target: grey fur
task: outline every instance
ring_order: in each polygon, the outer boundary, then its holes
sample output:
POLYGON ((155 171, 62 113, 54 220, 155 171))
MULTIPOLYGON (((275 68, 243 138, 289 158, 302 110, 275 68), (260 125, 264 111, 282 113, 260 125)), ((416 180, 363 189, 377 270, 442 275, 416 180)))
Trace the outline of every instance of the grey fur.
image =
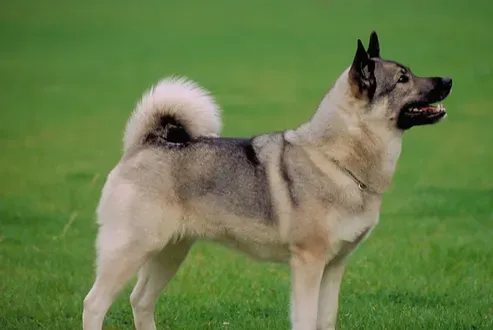
POLYGON ((172 173, 177 194, 182 202, 186 204, 195 200, 211 198, 217 199, 218 204, 226 210, 240 217, 245 217, 261 221, 265 220, 269 223, 275 221, 275 216, 267 183, 267 175, 265 165, 258 159, 256 154, 255 139, 233 139, 207 138, 194 142, 185 148, 173 150, 166 150, 166 147, 161 147, 161 152, 168 153, 170 158, 174 160, 172 173), (203 165, 200 172, 193 172, 190 163, 202 163, 203 165))

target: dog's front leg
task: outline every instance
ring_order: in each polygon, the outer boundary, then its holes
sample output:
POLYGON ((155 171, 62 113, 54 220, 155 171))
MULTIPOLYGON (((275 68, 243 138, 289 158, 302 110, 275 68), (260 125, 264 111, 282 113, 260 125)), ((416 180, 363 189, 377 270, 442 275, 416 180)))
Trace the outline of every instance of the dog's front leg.
POLYGON ((309 249, 298 247, 293 248, 291 262, 292 291, 291 304, 291 317, 293 330, 315 330, 317 322, 317 309, 320 285, 325 265, 325 255, 309 249))
POLYGON ((339 260, 330 263, 326 266, 323 275, 320 288, 317 323, 317 330, 335 330, 337 318, 339 294, 340 287, 345 267, 345 260, 339 260))

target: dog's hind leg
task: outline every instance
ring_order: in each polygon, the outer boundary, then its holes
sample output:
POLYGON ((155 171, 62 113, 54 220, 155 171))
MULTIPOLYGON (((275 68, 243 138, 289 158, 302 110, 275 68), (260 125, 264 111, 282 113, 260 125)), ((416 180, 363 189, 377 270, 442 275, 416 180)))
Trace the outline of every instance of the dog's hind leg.
POLYGON ((192 241, 185 240, 175 243, 170 242, 164 249, 152 257, 140 268, 138 281, 130 297, 134 318, 135 325, 137 330, 155 330, 154 310, 156 302, 161 292, 167 285, 178 270, 182 262, 186 257, 193 243, 192 241))
POLYGON ((147 198, 132 187, 127 185, 120 185, 114 188, 104 189, 98 213, 100 226, 97 239, 97 248, 98 252, 97 261, 96 279, 94 284, 84 301, 83 324, 83 330, 100 330, 106 313, 114 300, 125 285, 143 264, 153 255, 162 250, 175 233, 178 215, 164 208, 163 205, 147 198))
POLYGON ((120 291, 145 261, 151 251, 148 247, 144 248, 141 244, 143 242, 133 241, 130 238, 132 234, 121 230, 111 231, 103 225, 98 235, 98 242, 99 247, 97 264, 97 273, 95 283, 84 300, 83 325, 83 330, 101 330, 105 314, 120 291))

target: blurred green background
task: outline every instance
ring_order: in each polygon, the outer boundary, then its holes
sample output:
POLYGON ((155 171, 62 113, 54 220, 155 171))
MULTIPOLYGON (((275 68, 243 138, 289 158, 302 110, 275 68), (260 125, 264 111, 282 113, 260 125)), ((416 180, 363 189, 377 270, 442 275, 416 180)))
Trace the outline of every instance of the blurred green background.
MULTIPOLYGON (((241 1, 48 1, 1 0, 0 11, 0 329, 81 329, 82 301, 93 282, 95 209, 106 175, 120 158, 123 127, 140 94, 158 79, 169 74, 186 75, 212 91, 224 109, 225 135, 245 136, 294 127, 308 119, 331 84, 351 62, 358 37, 366 44, 371 30, 379 32, 383 57, 409 64, 417 75, 447 75, 454 78, 454 91, 445 103, 449 116, 444 122, 432 127, 417 127, 406 133, 403 150, 392 187, 385 196, 380 225, 352 257, 343 283, 339 321, 340 329, 493 329, 493 92, 493 1, 430 0, 394 1, 375 0, 241 1)), ((254 262, 241 255, 210 244, 198 244, 158 304, 156 316, 159 329, 289 329, 289 272, 285 266, 254 262)), ((128 287, 113 306, 105 323, 107 329, 133 329, 128 287)))

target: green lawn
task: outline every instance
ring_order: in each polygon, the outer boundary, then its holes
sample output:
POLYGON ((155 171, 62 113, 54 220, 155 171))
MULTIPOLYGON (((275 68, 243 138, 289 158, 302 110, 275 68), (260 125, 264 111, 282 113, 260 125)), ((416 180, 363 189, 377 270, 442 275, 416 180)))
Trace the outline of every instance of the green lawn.
MULTIPOLYGON (((309 119, 321 97, 341 71, 350 65, 358 37, 366 41, 372 28, 379 32, 383 56, 405 62, 418 74, 453 76, 455 89, 446 104, 450 116, 438 126, 414 128, 406 134, 402 154, 393 184, 385 197, 380 224, 353 256, 343 283, 339 321, 340 329, 493 329, 493 1, 415 0, 405 2, 381 0, 237 1, 147 1, 50 1, 2 0, 0 8, 0 329, 80 329, 82 301, 93 282, 95 208, 105 176, 120 158, 124 123, 142 92, 162 76, 183 73, 213 91, 224 110, 225 134, 243 136, 292 127, 309 119)), ((289 329, 289 276, 288 267, 256 262, 218 246, 198 244, 157 306, 158 329, 289 329)), ((128 287, 111 309, 105 324, 108 329, 132 329, 128 287)))

